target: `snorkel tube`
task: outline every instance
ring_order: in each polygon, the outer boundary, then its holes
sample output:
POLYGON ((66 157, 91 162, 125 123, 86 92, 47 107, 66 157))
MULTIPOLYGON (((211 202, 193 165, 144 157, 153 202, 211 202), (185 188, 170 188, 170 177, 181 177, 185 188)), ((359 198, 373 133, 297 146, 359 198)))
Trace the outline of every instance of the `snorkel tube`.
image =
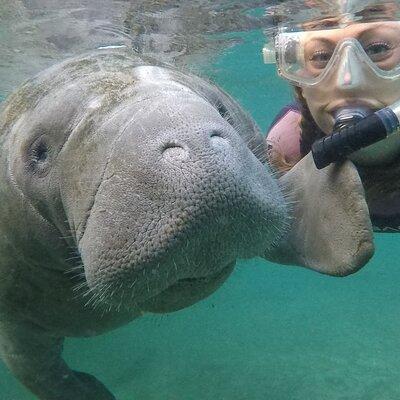
POLYGON ((389 106, 370 114, 368 113, 368 109, 359 108, 355 109, 339 110, 335 117, 336 121, 332 134, 317 141, 312 146, 312 153, 317 169, 321 169, 336 161, 342 160, 347 156, 352 153, 386 138, 391 134, 397 131, 400 126, 400 100, 389 106))

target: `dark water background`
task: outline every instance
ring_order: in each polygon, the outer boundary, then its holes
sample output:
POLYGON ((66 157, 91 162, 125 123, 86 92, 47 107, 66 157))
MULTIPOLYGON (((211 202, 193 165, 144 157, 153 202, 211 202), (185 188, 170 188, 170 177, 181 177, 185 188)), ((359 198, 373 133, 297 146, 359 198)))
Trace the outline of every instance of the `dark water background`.
MULTIPOLYGON (((330 278, 304 269, 277 265, 260 260, 239 263, 234 274, 220 290, 208 299, 185 310, 164 316, 147 316, 111 333, 91 339, 71 339, 66 342, 65 358, 73 368, 95 374, 113 391, 119 400, 143 399, 158 400, 400 400, 400 291, 397 286, 400 281, 398 234, 376 234, 376 253, 372 261, 356 275, 345 278, 330 278)), ((107 1, 91 2, 23 1, 7 2, 0 0, 0 96, 5 95, 32 74, 57 61, 85 50, 106 45, 133 45, 144 53, 157 54, 165 60, 189 67, 207 74, 241 102, 265 130, 280 108, 292 98, 289 88, 277 78, 273 68, 262 64, 260 52, 263 42, 261 27, 267 22, 259 17, 261 2, 192 2, 193 8, 173 7, 174 2, 162 1, 115 2, 107 1), (106 24, 106 30, 93 29, 106 24), (211 40, 200 33, 212 34, 211 40)), ((0 362, 0 400, 33 400, 32 396, 22 387, 0 362)))

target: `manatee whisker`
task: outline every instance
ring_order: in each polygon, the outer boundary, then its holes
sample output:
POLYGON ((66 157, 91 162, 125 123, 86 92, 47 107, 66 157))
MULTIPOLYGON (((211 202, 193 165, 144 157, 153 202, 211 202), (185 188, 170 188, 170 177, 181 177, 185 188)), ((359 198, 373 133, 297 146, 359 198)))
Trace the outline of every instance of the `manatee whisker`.
POLYGON ((67 235, 63 236, 58 236, 58 238, 64 240, 68 239, 72 239, 75 237, 72 235, 67 235))
POLYGON ((263 143, 260 143, 255 146, 256 147, 251 147, 249 146, 254 154, 257 156, 261 155, 262 151, 263 153, 264 148, 265 148, 263 143))
POLYGON ((83 289, 87 289, 88 286, 86 281, 82 281, 84 282, 81 282, 75 286, 72 290, 73 290, 73 292, 81 291, 83 289))
POLYGON ((175 269, 176 275, 177 277, 178 275, 178 269, 175 259, 173 259, 173 264, 175 269))
POLYGON ((131 288, 132 290, 135 285, 137 281, 137 279, 135 279, 130 285, 130 290, 131 288))
POLYGON ((89 299, 84 305, 86 308, 91 307, 92 307, 92 306, 96 299, 96 294, 91 291, 90 290, 91 297, 89 299))
POLYGON ((76 272, 74 271, 83 270, 84 266, 84 264, 80 263, 70 268, 63 273, 67 274, 74 273, 76 272))

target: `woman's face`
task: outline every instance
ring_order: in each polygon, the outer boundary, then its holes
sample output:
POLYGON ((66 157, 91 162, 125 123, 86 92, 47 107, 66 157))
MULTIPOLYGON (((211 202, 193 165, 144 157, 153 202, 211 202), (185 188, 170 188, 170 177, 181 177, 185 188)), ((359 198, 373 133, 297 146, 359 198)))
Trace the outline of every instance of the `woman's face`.
MULTIPOLYGON (((341 108, 350 107, 365 106, 373 110, 380 109, 400 99, 400 80, 384 80, 376 76, 370 68, 362 66, 362 60, 353 57, 352 63, 348 63, 343 56, 319 85, 302 88, 302 93, 313 117, 319 127, 327 134, 332 133, 335 111, 341 108)), ((304 65, 309 75, 318 76, 326 65, 337 44, 345 39, 354 38, 358 40, 371 59, 381 70, 390 70, 400 64, 400 23, 388 21, 363 24, 353 24, 341 29, 336 29, 321 31, 311 31, 305 35, 303 44, 304 58, 304 65)), ((387 139, 353 154, 352 159, 361 164, 378 164, 392 161, 400 152, 400 134, 395 134, 387 139)), ((352 57, 351 52, 344 56, 352 57)))

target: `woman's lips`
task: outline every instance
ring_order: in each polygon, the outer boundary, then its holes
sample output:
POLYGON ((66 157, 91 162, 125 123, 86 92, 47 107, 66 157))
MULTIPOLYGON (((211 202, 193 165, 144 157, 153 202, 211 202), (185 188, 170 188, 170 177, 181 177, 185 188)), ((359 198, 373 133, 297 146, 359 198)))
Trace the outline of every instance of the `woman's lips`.
POLYGON ((385 107, 386 105, 379 103, 381 102, 357 99, 353 99, 351 100, 343 100, 332 103, 329 104, 325 109, 326 112, 332 115, 333 114, 339 109, 344 108, 348 108, 365 107, 370 109, 374 111, 385 107))

